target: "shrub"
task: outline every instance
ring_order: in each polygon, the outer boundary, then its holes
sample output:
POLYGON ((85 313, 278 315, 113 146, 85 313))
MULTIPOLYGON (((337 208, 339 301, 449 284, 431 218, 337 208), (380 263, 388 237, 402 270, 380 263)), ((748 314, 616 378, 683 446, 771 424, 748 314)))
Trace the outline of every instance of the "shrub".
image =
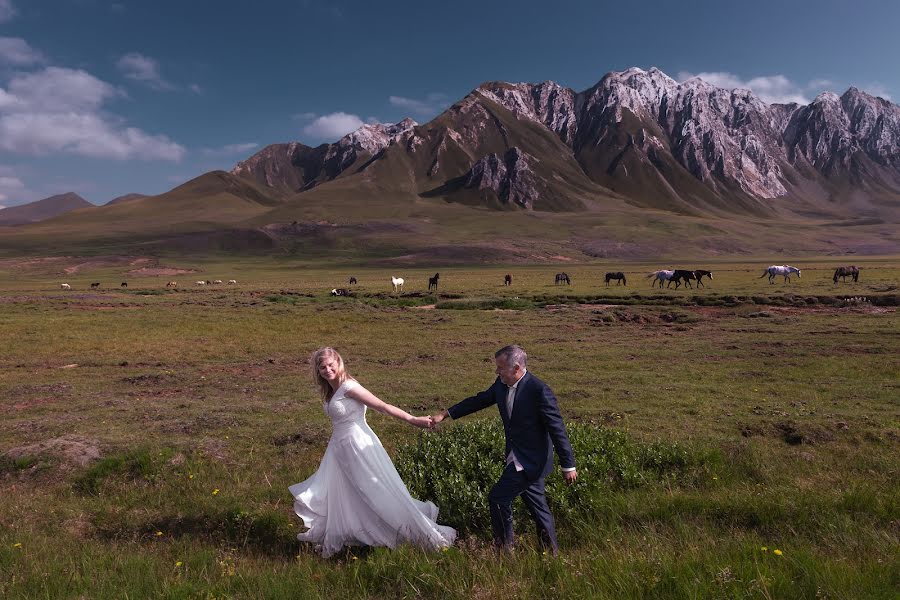
MULTIPOLYGON (((439 522, 455 527, 462 533, 473 533, 484 536, 490 536, 490 521, 487 494, 503 471, 505 442, 503 428, 498 422, 485 420, 453 427, 438 434, 421 434, 414 444, 400 448, 395 464, 414 498, 436 502, 441 512, 439 522)), ((672 484, 684 483, 691 473, 706 463, 707 458, 676 444, 661 442, 644 445, 632 443, 624 432, 576 423, 567 426, 579 470, 579 479, 573 486, 566 485, 558 468, 547 478, 547 496, 557 521, 563 523, 594 519, 610 490, 626 490, 662 481, 672 484)), ((530 523, 524 504, 518 501, 513 507, 517 523, 530 523)))

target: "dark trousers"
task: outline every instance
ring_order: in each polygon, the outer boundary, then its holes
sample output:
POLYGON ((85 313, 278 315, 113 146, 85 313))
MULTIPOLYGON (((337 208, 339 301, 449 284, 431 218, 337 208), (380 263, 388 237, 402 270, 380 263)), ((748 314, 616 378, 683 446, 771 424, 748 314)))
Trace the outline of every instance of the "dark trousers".
POLYGON ((541 549, 546 549, 555 555, 557 551, 557 540, 553 516, 550 511, 545 496, 545 482, 543 477, 533 481, 528 480, 524 471, 517 472, 514 465, 509 463, 500 478, 489 493, 489 503, 494 541, 499 548, 510 549, 515 545, 512 512, 512 504, 516 497, 521 495, 536 525, 541 549))

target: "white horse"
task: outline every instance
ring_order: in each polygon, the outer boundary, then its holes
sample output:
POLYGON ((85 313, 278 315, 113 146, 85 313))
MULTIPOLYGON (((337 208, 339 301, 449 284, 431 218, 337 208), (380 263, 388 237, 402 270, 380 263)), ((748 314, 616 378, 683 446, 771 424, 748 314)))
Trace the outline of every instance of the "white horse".
POLYGON ((402 292, 403 288, 404 280, 403 278, 398 278, 391 276, 391 282, 393 286, 394 292, 398 292, 398 291, 402 292))
POLYGON ((653 278, 653 281, 651 283, 651 288, 654 287, 657 282, 659 282, 659 287, 662 288, 663 286, 663 282, 671 280, 674 274, 675 270, 660 270, 648 274, 646 278, 653 278))
POLYGON ((67 283, 61 283, 60 288, 65 290, 69 290, 71 289, 71 285, 67 283))
POLYGON ((196 282, 195 280, 195 285, 199 286, 203 286, 206 285, 206 281, 202 280, 197 280, 196 282))
POLYGON ((235 279, 231 279, 226 282, 230 285, 238 284, 237 283, 237 281, 235 279))
POLYGON ((801 270, 795 267, 787 265, 774 265, 768 267, 764 273, 759 277, 762 278, 768 276, 770 285, 774 283, 774 278, 778 275, 782 275, 784 278, 784 282, 790 282, 790 275, 796 273, 799 279, 801 276, 801 270))

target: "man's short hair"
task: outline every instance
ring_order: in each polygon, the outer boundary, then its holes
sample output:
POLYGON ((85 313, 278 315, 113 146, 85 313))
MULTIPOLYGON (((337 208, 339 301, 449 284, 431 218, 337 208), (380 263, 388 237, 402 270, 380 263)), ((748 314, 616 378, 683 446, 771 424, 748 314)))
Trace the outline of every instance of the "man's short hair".
POLYGON ((526 368, 527 362, 527 354, 523 348, 517 345, 508 345, 495 352, 495 358, 499 358, 502 356, 509 365, 519 365, 524 368, 526 368))

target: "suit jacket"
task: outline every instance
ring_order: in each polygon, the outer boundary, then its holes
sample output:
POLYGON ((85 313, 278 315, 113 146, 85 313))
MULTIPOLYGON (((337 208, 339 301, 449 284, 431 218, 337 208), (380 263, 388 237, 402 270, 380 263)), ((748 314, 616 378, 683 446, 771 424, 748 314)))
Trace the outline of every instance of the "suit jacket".
POLYGON ((527 371, 517 386, 512 415, 508 417, 506 401, 508 388, 498 377, 491 387, 450 407, 447 412, 454 420, 493 405, 497 405, 504 427, 506 442, 505 457, 512 450, 529 480, 546 477, 553 469, 553 451, 555 447, 562 468, 575 468, 574 455, 556 399, 548 385, 527 371))

